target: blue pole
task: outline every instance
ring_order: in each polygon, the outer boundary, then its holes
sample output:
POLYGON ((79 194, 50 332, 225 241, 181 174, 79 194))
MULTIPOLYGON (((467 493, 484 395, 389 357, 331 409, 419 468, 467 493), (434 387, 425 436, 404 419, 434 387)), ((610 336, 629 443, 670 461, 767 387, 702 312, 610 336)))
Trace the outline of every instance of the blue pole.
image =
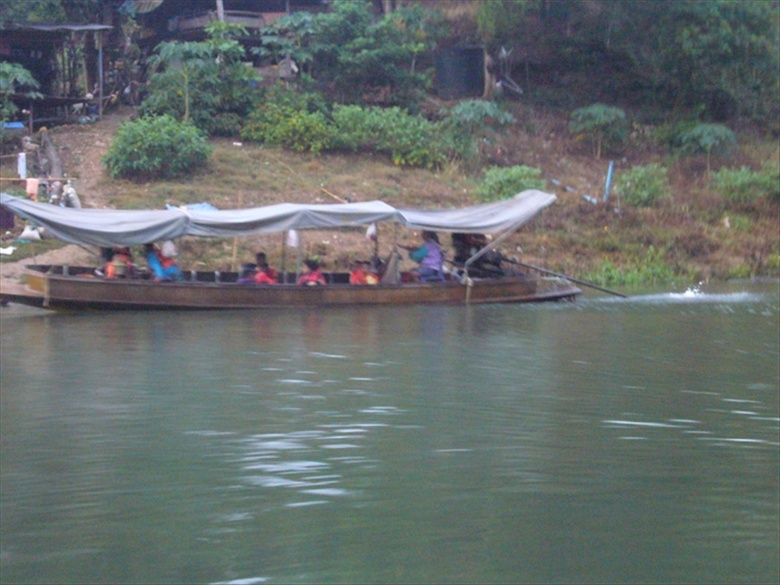
POLYGON ((605 191, 603 200, 605 203, 608 199, 613 175, 614 161, 610 161, 606 180, 605 191))

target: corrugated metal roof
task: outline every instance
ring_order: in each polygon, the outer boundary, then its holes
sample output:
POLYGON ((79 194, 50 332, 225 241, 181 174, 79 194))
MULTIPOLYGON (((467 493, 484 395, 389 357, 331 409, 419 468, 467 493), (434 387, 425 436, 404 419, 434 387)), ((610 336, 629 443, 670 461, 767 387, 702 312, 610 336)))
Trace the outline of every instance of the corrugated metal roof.
POLYGON ((58 24, 32 24, 18 25, 12 28, 15 30, 34 30, 50 32, 67 31, 79 32, 84 31, 91 31, 110 30, 114 27, 108 25, 96 24, 77 24, 62 23, 58 24))
POLYGON ((147 13, 152 11, 159 7, 163 2, 163 0, 128 0, 127 4, 128 3, 134 5, 135 13, 147 13))

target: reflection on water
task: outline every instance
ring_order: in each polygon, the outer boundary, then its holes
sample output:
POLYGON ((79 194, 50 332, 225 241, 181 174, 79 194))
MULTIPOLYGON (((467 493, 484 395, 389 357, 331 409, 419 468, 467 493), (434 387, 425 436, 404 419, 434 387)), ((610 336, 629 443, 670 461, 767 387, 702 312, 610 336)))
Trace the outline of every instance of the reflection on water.
POLYGON ((164 314, 45 315, 2 308, 0 558, 3 582, 58 583, 505 582, 658 582, 749 583, 778 581, 779 358, 777 282, 711 290, 641 295, 626 299, 597 297, 556 305, 164 314))

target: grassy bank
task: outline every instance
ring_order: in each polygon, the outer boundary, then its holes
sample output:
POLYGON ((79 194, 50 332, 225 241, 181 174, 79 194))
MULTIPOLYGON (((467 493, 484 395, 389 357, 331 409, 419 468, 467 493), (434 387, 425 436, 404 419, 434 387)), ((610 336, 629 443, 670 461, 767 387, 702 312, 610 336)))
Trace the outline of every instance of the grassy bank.
MULTIPOLYGON (((566 117, 517 105, 513 112, 518 122, 502 136, 484 147, 484 162, 504 166, 523 164, 540 168, 559 201, 500 247, 507 256, 610 286, 652 285, 780 275, 780 240, 777 204, 764 200, 738 206, 726 203, 708 187, 704 158, 674 158, 655 146, 646 133, 637 133, 623 152, 613 154, 616 176, 635 165, 659 162, 669 169, 672 196, 649 208, 631 208, 614 195, 602 202, 609 159, 594 160, 590 147, 572 140, 566 130, 566 117), (589 203, 585 195, 599 200, 597 204, 589 203)), ((414 207, 450 207, 476 203, 474 192, 483 176, 454 162, 437 171, 395 167, 382 157, 325 155, 317 157, 228 140, 213 141, 214 153, 202 170, 186 180, 140 184, 109 179, 98 163, 117 125, 107 125, 99 148, 78 142, 100 131, 101 122, 93 127, 61 127, 51 131, 86 207, 161 208, 167 203, 178 205, 206 201, 220 208, 248 207, 283 202, 322 202, 384 200, 394 205, 414 207)), ((249 261, 257 249, 265 249, 276 264, 281 261, 282 235, 228 240, 188 240, 181 243, 183 265, 227 269, 235 262, 249 261)), ((305 234, 305 252, 321 255, 329 267, 346 266, 352 258, 369 256, 372 249, 360 230, 305 234)), ((716 165, 760 167, 765 160, 778 160, 778 143, 754 138, 744 139, 735 158, 715 161, 716 165)), ((380 226, 380 253, 388 252, 393 239, 393 226, 380 226)), ((399 232, 398 237, 404 243, 417 242, 417 234, 399 232)), ((24 246, 10 259, 14 260, 30 252, 24 246)), ((3 167, 2 177, 13 171, 3 167)))

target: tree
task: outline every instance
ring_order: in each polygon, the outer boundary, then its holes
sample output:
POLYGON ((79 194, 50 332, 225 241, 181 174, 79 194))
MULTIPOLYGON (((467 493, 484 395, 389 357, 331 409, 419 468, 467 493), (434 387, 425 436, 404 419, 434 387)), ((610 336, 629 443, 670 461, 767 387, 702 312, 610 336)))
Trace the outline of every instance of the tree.
POLYGON ((199 73, 212 68, 211 47, 204 43, 194 42, 163 42, 155 49, 155 53, 149 60, 149 67, 156 77, 150 78, 150 93, 154 93, 167 86, 169 90, 165 92, 171 99, 180 94, 182 98, 182 121, 188 121, 190 116, 190 98, 193 78, 199 73))
POLYGON ((780 67, 780 3, 757 0, 656 0, 652 3, 641 0, 601 0, 602 18, 593 22, 594 27, 611 31, 611 50, 626 53, 634 63, 636 78, 656 88, 659 97, 666 95, 670 104, 678 108, 696 108, 714 121, 725 119, 733 112, 755 119, 775 119, 778 113, 777 100, 780 84, 777 73, 780 67))
POLYGON ((611 94, 634 92, 644 104, 695 112, 706 121, 723 121, 735 114, 759 121, 770 121, 776 126, 780 116, 780 80, 777 72, 780 68, 780 3, 766 0, 516 0, 497 1, 485 0, 477 6, 477 20, 483 40, 489 47, 525 45, 525 51, 543 59, 547 67, 585 81, 596 78, 595 91, 620 84, 611 94))
POLYGON ((302 70, 308 70, 313 58, 313 53, 311 48, 313 36, 315 32, 315 16, 309 13, 301 11, 277 19, 260 31, 262 45, 251 49, 252 53, 261 57, 270 57, 274 63, 278 63, 285 58, 292 58, 302 70))
POLYGON ((149 62, 151 74, 148 85, 149 95, 140 108, 143 114, 168 114, 183 121, 192 120, 195 125, 211 134, 234 134, 238 132, 241 118, 245 117, 254 106, 258 97, 256 86, 259 78, 254 70, 243 65, 244 50, 235 37, 246 32, 243 28, 220 22, 213 22, 207 28, 210 38, 203 42, 167 42, 159 44, 149 62))
POLYGON ((39 88, 39 84, 28 70, 16 63, 4 62, 0 62, 0 128, 2 128, 2 124, 12 118, 19 110, 18 106, 12 101, 12 95, 19 93, 27 97, 34 98, 43 97, 35 89, 39 88))
POLYGON ((531 15, 534 7, 532 0, 505 0, 501 1, 489 0, 478 3, 476 18, 479 31, 482 38, 489 46, 494 47, 505 45, 513 45, 518 31, 531 15))
POLYGON ((596 158, 600 159, 603 144, 617 145, 623 142, 626 132, 626 116, 622 109, 602 104, 593 104, 593 105, 575 110, 570 117, 569 129, 571 133, 583 135, 594 144, 594 154, 596 158))
POLYGON ((337 102, 353 102, 366 100, 411 107, 421 98, 422 92, 430 86, 431 76, 420 72, 418 67, 420 58, 434 47, 441 34, 441 21, 436 14, 417 5, 404 6, 374 22, 368 4, 359 0, 334 0, 331 12, 318 15, 315 24, 315 34, 312 48, 315 56, 313 75, 321 84, 326 85, 337 102))
POLYGON ((119 11, 128 3, 124 0, 25 0, 21 2, 16 2, 9 0, 3 0, 0 12, 0 20, 7 23, 20 24, 61 22, 80 23, 100 23, 105 11, 119 11))
POLYGON ((706 154, 707 177, 710 178, 711 162, 711 158, 712 154, 721 155, 725 155, 735 149, 737 144, 737 140, 735 135, 728 127, 718 124, 700 124, 680 136, 680 140, 682 151, 686 154, 706 154))

